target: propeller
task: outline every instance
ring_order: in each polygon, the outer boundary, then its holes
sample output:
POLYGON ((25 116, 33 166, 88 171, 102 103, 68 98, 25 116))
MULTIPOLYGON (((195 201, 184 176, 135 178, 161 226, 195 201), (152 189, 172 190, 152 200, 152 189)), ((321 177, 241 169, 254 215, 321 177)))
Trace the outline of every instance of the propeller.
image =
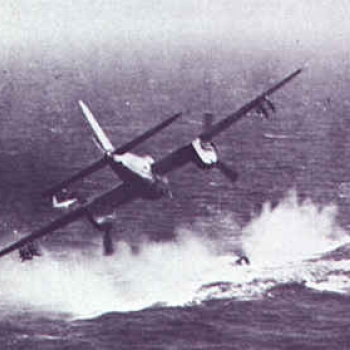
POLYGON ((258 114, 259 115, 267 119, 269 116, 269 111, 271 111, 274 113, 276 112, 276 108, 274 104, 266 97, 264 97, 261 101, 259 105, 256 107, 256 111, 258 114))
POLYGON ((270 100, 266 97, 265 96, 264 100, 267 105, 270 109, 271 111, 275 113, 276 112, 276 108, 274 104, 273 104, 271 100, 270 100))
POLYGON ((114 253, 114 249, 113 240, 111 235, 112 227, 113 229, 113 224, 111 220, 113 220, 113 215, 107 215, 109 216, 100 217, 96 222, 98 226, 98 229, 103 232, 103 249, 104 255, 111 255, 114 253))
MULTIPOLYGON (((238 173, 233 170, 223 162, 219 160, 215 163, 215 165, 225 177, 229 179, 233 183, 237 181, 238 177, 238 173)), ((203 131, 205 132, 211 129, 212 126, 214 122, 214 114, 208 112, 204 114, 203 125, 203 131)))
POLYGON ((211 113, 208 112, 204 114, 203 125, 203 130, 204 132, 209 130, 212 126, 214 121, 214 115, 211 113))
POLYGON ((104 230, 103 237, 103 249, 104 255, 111 255, 114 253, 114 249, 113 240, 111 236, 111 229, 112 225, 109 225, 111 226, 104 230))
POLYGON ((259 105, 256 109, 256 113, 257 111, 258 115, 266 119, 268 119, 269 115, 267 110, 263 104, 259 105))
POLYGON ((231 182, 236 182, 238 178, 238 173, 229 167, 223 162, 219 160, 218 162, 217 160, 216 166, 221 172, 224 176, 228 178, 231 182))
POLYGON ((113 217, 113 215, 104 216, 97 218, 94 217, 89 210, 86 210, 86 216, 90 223, 97 229, 102 232, 103 232, 103 249, 104 255, 112 255, 114 252, 113 240, 111 235, 111 231, 113 227, 113 224, 111 220, 113 217))

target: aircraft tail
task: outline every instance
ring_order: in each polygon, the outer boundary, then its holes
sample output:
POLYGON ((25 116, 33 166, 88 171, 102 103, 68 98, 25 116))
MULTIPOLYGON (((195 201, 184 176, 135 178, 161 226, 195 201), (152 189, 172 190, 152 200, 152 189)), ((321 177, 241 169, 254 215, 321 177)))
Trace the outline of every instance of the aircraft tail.
POLYGON ((169 118, 123 145, 115 149, 95 119, 88 107, 81 101, 78 102, 84 114, 92 128, 95 134, 94 140, 99 148, 104 152, 104 157, 103 157, 89 166, 83 169, 71 177, 64 180, 60 183, 46 190, 43 194, 43 196, 52 196, 56 193, 72 183, 89 175, 101 169, 109 164, 110 156, 114 154, 122 154, 129 151, 141 143, 147 140, 162 130, 170 125, 182 115, 178 113, 169 118))
POLYGON ((85 117, 90 125, 94 133, 94 139, 101 150, 106 153, 110 153, 114 151, 115 149, 105 133, 100 126, 97 121, 88 107, 83 101, 79 100, 79 104, 85 117))

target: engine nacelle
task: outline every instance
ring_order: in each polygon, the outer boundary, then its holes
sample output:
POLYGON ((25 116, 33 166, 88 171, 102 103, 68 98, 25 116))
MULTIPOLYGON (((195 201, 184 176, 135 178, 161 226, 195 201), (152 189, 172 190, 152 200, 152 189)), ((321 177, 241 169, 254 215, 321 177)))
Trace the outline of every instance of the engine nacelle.
POLYGON ((201 167, 208 168, 213 166, 217 163, 218 159, 218 156, 216 148, 213 142, 204 142, 198 138, 192 142, 192 146, 196 154, 197 158, 197 164, 201 167))
POLYGON ((155 163, 155 159, 151 156, 149 155, 145 155, 141 157, 144 159, 151 165, 155 163))

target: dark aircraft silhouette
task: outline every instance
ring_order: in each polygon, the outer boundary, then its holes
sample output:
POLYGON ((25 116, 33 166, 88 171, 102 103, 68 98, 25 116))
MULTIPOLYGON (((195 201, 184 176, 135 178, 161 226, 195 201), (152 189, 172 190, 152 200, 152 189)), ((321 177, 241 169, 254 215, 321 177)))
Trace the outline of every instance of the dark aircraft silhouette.
POLYGON ((298 69, 270 88, 243 106, 238 110, 217 123, 212 124, 212 118, 208 116, 205 130, 192 142, 174 151, 159 161, 155 161, 151 156, 140 156, 130 152, 132 148, 149 138, 172 123, 179 115, 174 116, 126 144, 116 149, 101 128, 87 106, 81 100, 79 103, 85 117, 94 131, 95 141, 104 154, 102 158, 73 176, 48 190, 44 194, 52 196, 73 182, 109 165, 122 181, 122 184, 118 185, 112 189, 82 204, 77 208, 60 217, 19 240, 0 251, 0 257, 26 246, 30 243, 61 228, 78 219, 85 217, 97 228, 104 232, 104 239, 105 253, 112 252, 110 232, 110 225, 104 221, 100 221, 94 217, 93 213, 101 207, 117 208, 139 198, 153 200, 166 196, 171 196, 169 183, 165 175, 170 172, 190 162, 194 163, 200 168, 217 168, 228 178, 232 181, 237 180, 237 174, 219 160, 216 147, 211 140, 217 135, 242 118, 249 112, 255 110, 263 116, 268 116, 268 109, 275 111, 275 107, 267 98, 299 74, 302 69, 298 69))

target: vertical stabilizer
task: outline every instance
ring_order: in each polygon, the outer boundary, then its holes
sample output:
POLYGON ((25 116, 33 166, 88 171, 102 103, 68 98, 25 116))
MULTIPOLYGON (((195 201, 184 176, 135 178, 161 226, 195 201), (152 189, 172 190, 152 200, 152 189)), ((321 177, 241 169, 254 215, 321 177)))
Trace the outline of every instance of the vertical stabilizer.
POLYGON ((98 123, 90 110, 87 106, 83 101, 79 100, 79 104, 81 108, 83 113, 90 125, 93 130, 95 138, 98 143, 102 148, 104 152, 113 152, 114 148, 112 144, 98 123))

